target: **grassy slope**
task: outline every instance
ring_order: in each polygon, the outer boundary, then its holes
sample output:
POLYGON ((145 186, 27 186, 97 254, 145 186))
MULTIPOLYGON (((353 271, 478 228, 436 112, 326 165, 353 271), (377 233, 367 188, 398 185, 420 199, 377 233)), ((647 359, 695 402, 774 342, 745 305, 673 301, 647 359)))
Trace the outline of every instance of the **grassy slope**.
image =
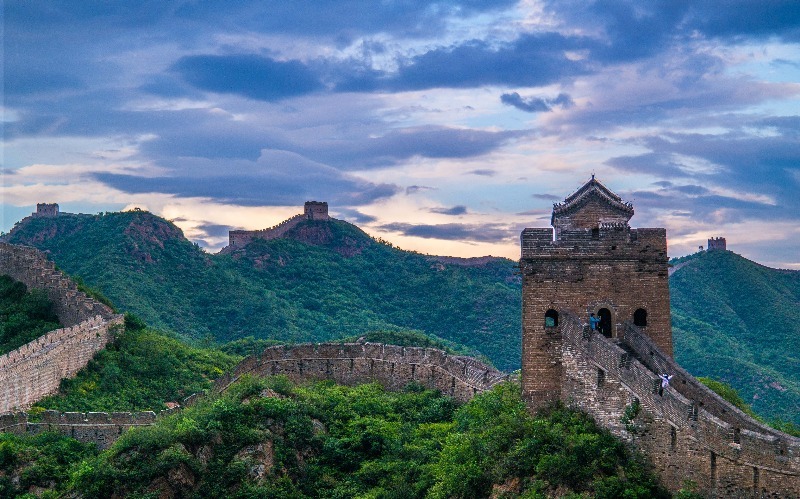
POLYGON ((800 323, 796 317, 800 298, 800 272, 781 271, 761 266, 731 252, 713 251, 693 255, 683 260, 686 264, 674 273, 670 280, 674 337, 676 360, 696 376, 706 376, 725 381, 735 388, 756 412, 770 419, 779 418, 800 424, 800 323))
POLYGON ((249 336, 287 341, 320 341, 361 335, 375 330, 418 330, 465 346, 489 357, 500 369, 518 368, 520 351, 519 277, 514 275, 515 263, 500 259, 479 267, 436 264, 420 254, 404 251, 374 241, 356 227, 343 222, 307 222, 297 229, 294 239, 255 242, 235 255, 208 255, 186 240, 176 226, 143 211, 92 216, 64 215, 54 219, 29 218, 7 237, 10 243, 32 244, 49 251, 59 266, 109 297, 123 311, 132 311, 153 326, 173 330, 185 337, 226 341, 249 336))

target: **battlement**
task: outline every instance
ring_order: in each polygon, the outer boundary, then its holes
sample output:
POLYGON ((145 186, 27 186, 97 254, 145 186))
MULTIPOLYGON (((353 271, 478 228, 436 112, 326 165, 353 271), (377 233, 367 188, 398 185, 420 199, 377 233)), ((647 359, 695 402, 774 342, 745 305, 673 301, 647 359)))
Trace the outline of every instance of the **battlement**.
POLYGON ((43 412, 38 419, 34 419, 27 412, 11 412, 0 414, 0 431, 9 433, 22 434, 37 434, 45 432, 54 432, 74 438, 82 442, 95 443, 102 450, 111 446, 123 432, 132 427, 153 425, 158 417, 175 412, 168 410, 162 411, 157 415, 153 411, 135 412, 62 412, 49 410, 43 412))
POLYGON ((707 249, 708 251, 717 250, 726 250, 726 239, 723 237, 712 237, 708 239, 707 249))
POLYGON ((461 402, 466 402, 476 394, 487 390, 496 384, 510 379, 507 375, 470 357, 454 356, 437 349, 416 347, 405 347, 375 343, 320 343, 269 347, 257 355, 247 357, 230 372, 215 382, 214 391, 223 391, 242 376, 246 374, 261 376, 284 375, 297 382, 312 380, 333 380, 338 383, 348 385, 372 382, 380 383, 388 389, 399 390, 413 381, 451 396, 461 402))
POLYGON ((44 217, 53 217, 58 216, 59 212, 59 205, 55 203, 37 203, 37 210, 31 216, 44 217))
POLYGON ((609 339, 591 330, 569 311, 561 310, 560 315, 561 353, 564 372, 562 398, 567 404, 588 412, 602 425, 618 436, 633 443, 651 458, 664 483, 677 490, 686 479, 695 482, 703 495, 718 497, 742 497, 746 496, 797 497, 800 493, 800 439, 775 430, 751 418, 707 388, 678 365, 635 326, 627 323, 620 339, 609 339), (668 387, 661 389, 660 373, 674 375, 668 387), (633 419, 625 419, 634 403, 641 409, 633 419))
POLYGON ((304 215, 310 220, 329 220, 328 209, 328 202, 308 201, 304 203, 304 215))
POLYGON ((222 253, 227 253, 245 246, 254 240, 258 239, 265 240, 272 240, 280 238, 303 221, 307 220, 326 221, 330 220, 327 202, 307 201, 304 206, 304 213, 296 215, 272 227, 264 229, 248 231, 249 230, 235 230, 229 231, 229 245, 221 250, 222 253))
POLYGON ((104 348, 113 338, 114 331, 124 324, 123 316, 114 313, 109 307, 96 301, 78 289, 74 282, 62 273, 40 252, 33 248, 0 243, 0 274, 8 275, 30 288, 44 289, 53 305, 60 322, 66 326, 48 333, 0 357, 0 412, 27 407, 57 390, 61 379, 73 376, 90 361, 96 352, 104 348))
POLYGON ((521 236, 521 255, 523 259, 536 258, 570 258, 594 256, 600 258, 623 259, 640 259, 646 254, 667 262, 666 230, 662 228, 642 228, 632 229, 626 224, 601 224, 596 228, 561 230, 558 239, 554 239, 554 228, 525 228, 521 236))

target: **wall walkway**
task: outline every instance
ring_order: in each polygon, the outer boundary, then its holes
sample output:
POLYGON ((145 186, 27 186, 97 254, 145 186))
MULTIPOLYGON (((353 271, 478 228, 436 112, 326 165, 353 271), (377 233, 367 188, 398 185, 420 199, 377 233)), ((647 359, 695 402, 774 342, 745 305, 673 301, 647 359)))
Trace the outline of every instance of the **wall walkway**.
POLYGON ((705 387, 662 352, 634 326, 626 325, 620 344, 590 331, 570 312, 561 312, 562 358, 564 373, 562 400, 591 414, 600 424, 619 436, 631 442, 651 458, 664 483, 673 490, 679 490, 687 479, 694 482, 707 497, 800 497, 800 440, 759 423, 742 412, 705 387), (663 392, 659 390, 661 373, 674 374, 670 384, 663 392), (638 403, 641 412, 629 422, 622 419, 628 409, 629 415, 634 403, 638 403))

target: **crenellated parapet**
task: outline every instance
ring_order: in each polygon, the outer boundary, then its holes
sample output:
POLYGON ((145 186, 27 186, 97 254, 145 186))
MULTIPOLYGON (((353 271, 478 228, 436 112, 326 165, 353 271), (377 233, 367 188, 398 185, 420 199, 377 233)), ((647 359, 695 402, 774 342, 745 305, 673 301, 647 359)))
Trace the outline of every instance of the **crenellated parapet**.
MULTIPOLYGON (((135 412, 64 412, 49 410, 34 418, 25 412, 17 412, 0 414, 0 431, 18 434, 37 434, 45 432, 53 432, 72 437, 82 442, 95 443, 101 450, 109 447, 127 430, 132 427, 147 426, 154 424, 157 418, 156 413, 151 411, 135 412)), ((175 411, 164 410, 160 412, 158 416, 168 415, 175 411)))
POLYGON ((463 402, 501 382, 509 379, 507 375, 470 357, 454 356, 437 349, 416 347, 405 347, 373 343, 322 343, 271 347, 256 355, 247 357, 231 372, 216 381, 214 389, 221 392, 245 374, 260 376, 285 375, 295 382, 314 380, 333 380, 340 384, 351 385, 362 383, 377 382, 391 390, 399 390, 414 381, 463 402))
POLYGON ((624 334, 612 340, 592 331, 570 312, 561 311, 560 319, 563 377, 561 398, 568 404, 587 412, 616 435, 632 442, 652 460, 665 485, 678 490, 686 480, 694 481, 703 495, 715 497, 800 497, 800 439, 783 433, 754 420, 707 388, 685 371, 634 326, 626 323, 624 334), (674 376, 666 388, 661 387, 661 373, 674 376), (638 414, 632 409, 639 406, 638 414))
POLYGON ((4 243, 0 243, 0 275, 7 275, 31 288, 44 290, 53 304, 55 312, 59 319, 60 323, 66 326, 72 326, 99 315, 106 319, 112 318, 115 314, 109 307, 93 299, 78 289, 77 284, 56 268, 54 263, 46 257, 44 253, 35 248, 4 243))
POLYGON ((282 237, 289 231, 305 220, 323 221, 327 221, 331 219, 328 212, 328 202, 308 201, 304 205, 304 213, 293 216, 272 227, 258 230, 235 230, 229 231, 229 245, 221 250, 221 253, 229 253, 245 246, 254 240, 258 239, 263 240, 274 240, 282 237))
POLYGON ((0 243, 0 274, 8 275, 30 288, 43 289, 53 303, 55 311, 61 323, 67 326, 50 332, 0 357, 0 412, 26 408, 41 398, 57 391, 61 379, 73 376, 89 362, 96 352, 103 349, 113 338, 114 332, 123 326, 124 320, 122 315, 116 314, 107 306, 94 300, 78 289, 75 283, 62 273, 39 251, 33 248, 0 243))

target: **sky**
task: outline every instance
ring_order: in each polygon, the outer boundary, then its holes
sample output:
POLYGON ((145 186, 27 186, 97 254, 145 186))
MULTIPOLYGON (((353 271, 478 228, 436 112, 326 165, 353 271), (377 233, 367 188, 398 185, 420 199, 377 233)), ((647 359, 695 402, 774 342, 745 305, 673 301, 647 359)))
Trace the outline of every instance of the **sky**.
POLYGON ((36 209, 36 203, 58 203, 62 212, 91 213, 141 208, 174 221, 189 238, 211 253, 226 245, 228 229, 264 229, 300 212, 306 200, 328 201, 332 214, 404 249, 439 255, 519 257, 519 234, 524 227, 549 227, 551 208, 594 176, 635 208, 632 227, 666 227, 670 258, 693 253, 712 236, 726 237, 729 249, 768 266, 800 270, 800 5, 794 0, 661 1, 621 0, 445 0, 433 2, 410 0, 251 1, 221 2, 170 0, 114 1, 4 0, 2 34, 3 141, 0 192, 3 232, 36 209))

